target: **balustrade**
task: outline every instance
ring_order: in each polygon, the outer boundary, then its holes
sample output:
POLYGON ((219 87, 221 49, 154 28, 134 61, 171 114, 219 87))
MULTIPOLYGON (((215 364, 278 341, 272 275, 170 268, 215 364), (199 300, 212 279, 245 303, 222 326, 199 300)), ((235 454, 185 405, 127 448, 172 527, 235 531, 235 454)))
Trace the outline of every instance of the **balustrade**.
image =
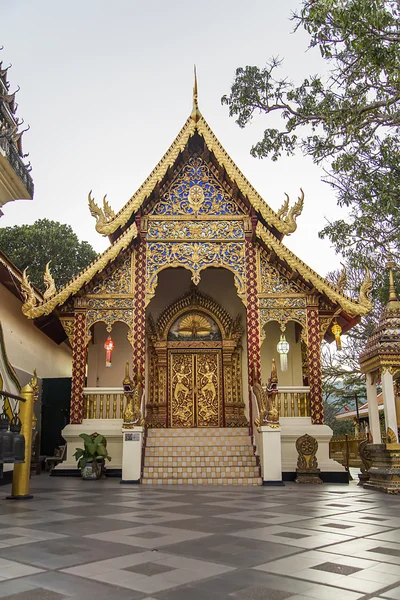
POLYGON ((97 387, 93 388, 84 388, 84 419, 122 419, 125 408, 125 398, 122 387, 114 388, 104 388, 97 387))
POLYGON ((279 386, 279 389, 276 400, 276 405, 279 413, 279 417, 308 417, 311 415, 310 404, 310 388, 305 386, 299 387, 279 386))

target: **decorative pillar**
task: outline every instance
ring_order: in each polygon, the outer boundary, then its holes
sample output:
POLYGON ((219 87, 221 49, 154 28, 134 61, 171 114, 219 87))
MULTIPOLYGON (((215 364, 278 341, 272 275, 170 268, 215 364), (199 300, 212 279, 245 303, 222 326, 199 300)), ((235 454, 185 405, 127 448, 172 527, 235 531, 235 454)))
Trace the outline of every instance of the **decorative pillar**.
POLYGON ((257 250, 255 245, 252 240, 246 238, 245 243, 246 267, 247 293, 247 333, 248 355, 248 367, 249 385, 252 386, 255 380, 260 382, 261 378, 261 363, 260 340, 259 301, 258 297, 257 274, 257 250))
POLYGON ((311 296, 308 298, 307 313, 308 345, 309 355, 309 379, 310 393, 311 419, 313 424, 324 424, 324 415, 322 391, 322 376, 320 343, 320 329, 318 303, 318 296, 311 296))
POLYGON ((389 370, 387 368, 383 373, 381 379, 385 418, 386 431, 390 428, 395 435, 398 443, 398 434, 396 412, 396 404, 395 399, 393 377, 389 370))
POLYGON ((86 311, 82 310, 75 310, 74 327, 72 350, 72 381, 70 411, 70 421, 73 425, 82 423, 84 410, 83 395, 83 389, 85 384, 86 370, 87 345, 86 330, 86 311))
POLYGON ((133 281, 134 304, 133 307, 133 326, 132 337, 133 355, 132 360, 134 377, 139 372, 144 379, 145 375, 145 308, 146 286, 146 243, 142 240, 137 247, 135 253, 133 281))
POLYGON ((366 373, 366 380, 367 400, 368 404, 369 426, 373 439, 373 444, 381 444, 381 434, 379 414, 376 384, 374 375, 371 373, 366 373))

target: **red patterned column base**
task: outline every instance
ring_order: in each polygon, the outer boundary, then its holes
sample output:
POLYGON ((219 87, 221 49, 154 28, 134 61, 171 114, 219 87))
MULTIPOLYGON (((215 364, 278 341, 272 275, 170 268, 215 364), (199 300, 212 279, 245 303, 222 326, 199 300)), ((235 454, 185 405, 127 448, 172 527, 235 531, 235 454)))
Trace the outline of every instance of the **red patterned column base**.
POLYGON ((85 384, 87 348, 86 345, 86 312, 75 312, 73 345, 72 360, 72 381, 70 411, 70 422, 74 424, 78 424, 82 422, 84 409, 83 402, 83 389, 85 384))
POLYGON ((133 323, 133 374, 135 375, 139 372, 144 378, 145 370, 145 309, 146 287, 146 242, 141 242, 137 248, 135 257, 134 278, 133 290, 134 294, 133 323))
POLYGON ((319 314, 317 306, 307 307, 308 346, 309 354, 309 379, 310 393, 311 419, 313 424, 324 424, 324 414, 322 390, 322 374, 321 363, 320 340, 320 335, 319 314))
POLYGON ((247 332, 248 354, 248 363, 249 385, 252 386, 255 380, 260 382, 261 376, 261 361, 260 346, 259 323, 259 307, 257 279, 257 249, 254 243, 250 240, 246 239, 245 243, 246 261, 247 300, 247 332))

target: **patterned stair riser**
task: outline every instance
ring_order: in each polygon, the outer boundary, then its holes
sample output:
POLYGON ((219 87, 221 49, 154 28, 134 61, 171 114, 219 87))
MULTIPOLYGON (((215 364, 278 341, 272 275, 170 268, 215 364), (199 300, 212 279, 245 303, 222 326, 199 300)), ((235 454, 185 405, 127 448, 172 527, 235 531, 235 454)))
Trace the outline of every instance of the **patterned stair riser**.
POLYGON ((242 485, 261 485, 260 471, 247 428, 230 429, 226 428, 215 428, 211 429, 150 429, 147 436, 142 483, 147 484, 242 485))

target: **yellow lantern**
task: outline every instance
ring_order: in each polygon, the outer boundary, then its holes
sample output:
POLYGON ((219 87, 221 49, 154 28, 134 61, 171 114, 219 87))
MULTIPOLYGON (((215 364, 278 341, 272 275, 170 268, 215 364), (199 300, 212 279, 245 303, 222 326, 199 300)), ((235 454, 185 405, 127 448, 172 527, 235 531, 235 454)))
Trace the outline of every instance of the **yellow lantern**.
POLYGON ((341 326, 335 321, 333 325, 331 330, 335 337, 336 345, 336 347, 338 351, 342 350, 341 338, 341 334, 342 330, 341 326))

